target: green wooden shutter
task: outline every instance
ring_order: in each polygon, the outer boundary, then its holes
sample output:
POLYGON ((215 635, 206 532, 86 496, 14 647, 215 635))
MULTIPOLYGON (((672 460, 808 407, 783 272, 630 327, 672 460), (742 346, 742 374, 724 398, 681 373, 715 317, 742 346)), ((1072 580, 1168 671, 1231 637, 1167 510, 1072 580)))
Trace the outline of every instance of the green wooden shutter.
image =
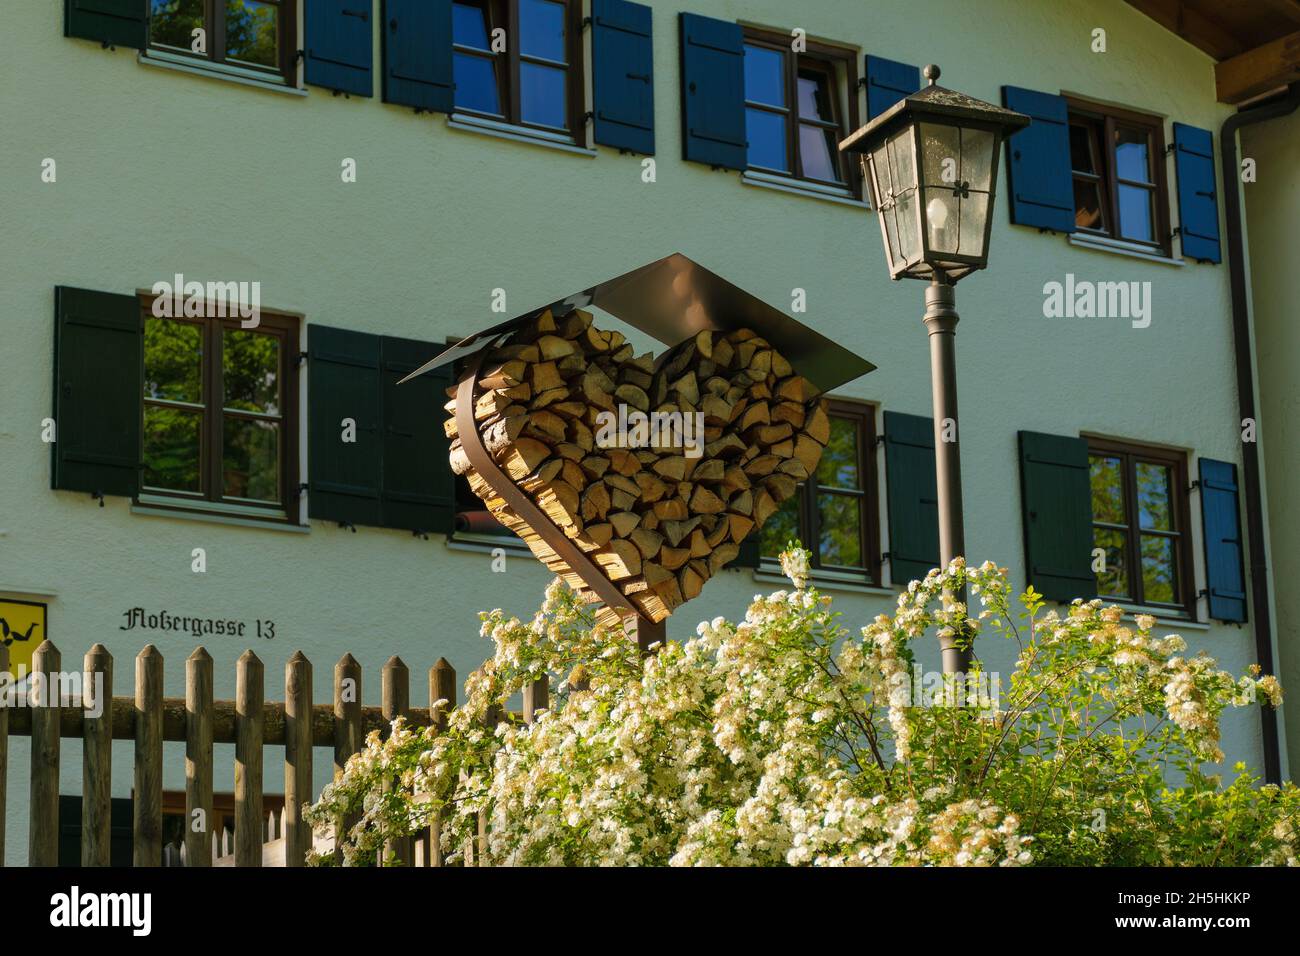
POLYGON ((758 568, 761 562, 761 529, 756 528, 740 542, 738 555, 729 563, 728 567, 737 567, 758 568))
POLYGON ((940 565, 934 424, 931 418, 886 411, 884 415, 890 574, 894 585, 904 585, 911 580, 922 578, 932 569, 940 565))
POLYGON ((383 421, 382 524, 386 527, 425 532, 451 533, 455 514, 455 480, 448 461, 449 443, 444 431, 446 389, 451 383, 451 365, 445 365, 398 386, 400 380, 445 349, 443 345, 386 336, 382 340, 383 421))
POLYGON ((1241 623, 1247 621, 1247 602, 1237 469, 1234 463, 1201 458, 1199 462, 1199 487, 1201 500, 1209 616, 1213 619, 1241 623))
POLYGON ((357 525, 381 525, 382 426, 382 392, 380 366, 381 338, 375 335, 314 325, 309 327, 308 432, 308 462, 309 468, 308 517, 357 525), (344 418, 355 421, 355 442, 343 442, 344 418))
POLYGON ((1028 583, 1048 599, 1066 604, 1076 598, 1090 599, 1096 596, 1096 579, 1092 569, 1093 538, 1088 450, 1086 439, 1020 431, 1019 445, 1026 560, 1028 583))
POLYGON ((65 0, 64 36, 87 39, 111 45, 144 50, 148 41, 149 0, 65 0))
POLYGON ((680 13, 682 119, 684 159, 720 168, 744 170, 747 164, 747 143, 744 86, 744 51, 743 30, 737 23, 686 13, 680 13))
MULTIPOLYGON (((83 797, 74 795, 59 795, 58 867, 81 867, 81 854, 83 797)), ((121 868, 133 866, 134 834, 133 798, 110 798, 110 867, 121 868)))
POLYGON ((140 305, 137 297, 57 286, 55 291, 54 396, 55 439, 52 449, 51 487, 109 495, 134 496, 138 489, 140 461, 143 378, 143 341, 140 305))

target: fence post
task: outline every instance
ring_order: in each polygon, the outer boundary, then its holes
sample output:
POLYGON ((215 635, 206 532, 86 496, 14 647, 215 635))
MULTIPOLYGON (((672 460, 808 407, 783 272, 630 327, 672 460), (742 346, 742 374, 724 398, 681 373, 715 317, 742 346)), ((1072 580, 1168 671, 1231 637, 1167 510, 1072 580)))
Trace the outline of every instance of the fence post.
POLYGON ((549 708, 549 677, 544 674, 523 689, 523 718, 525 723, 530 725, 534 722, 537 712, 549 708))
POLYGON ((163 655, 150 643, 135 658, 135 761, 134 774, 135 790, 133 802, 134 832, 133 865, 137 867, 156 867, 162 865, 162 815, 161 806, 163 739, 163 655))
MULTIPOLYGON (((350 653, 346 653, 334 667, 334 765, 336 774, 343 770, 349 757, 361 749, 362 674, 360 665, 350 653)), ((336 843, 341 843, 346 832, 355 822, 355 817, 349 817, 337 822, 336 843)), ((335 850, 341 862, 342 854, 341 848, 335 850)))
MULTIPOLYGON (((7 771, 8 749, 8 707, 0 707, 0 869, 5 866, 5 826, 7 806, 7 771)), ((0 643, 0 673, 9 673, 9 653, 6 647, 0 643)))
POLYGON ((281 826, 285 842, 285 866, 290 867, 304 866, 307 853, 312 847, 311 829, 302 818, 302 805, 312 799, 312 726, 313 698, 312 665, 301 651, 297 651, 285 665, 285 800, 281 826))
MULTIPOLYGON (((491 866, 488 851, 488 813, 486 809, 478 812, 477 823, 477 843, 475 855, 475 865, 481 867, 491 866)), ((497 704, 491 704, 487 709, 483 724, 489 734, 494 734, 496 728, 503 718, 503 712, 501 706, 497 704)))
POLYGON ((197 647, 186 661, 186 806, 185 829, 186 865, 193 867, 210 867, 213 859, 212 847, 214 826, 213 773, 213 660, 203 647, 197 647), (195 823, 202 823, 196 830, 195 823))
POLYGON ((83 725, 83 789, 81 863, 82 867, 106 867, 111 865, 111 793, 113 657, 102 644, 96 643, 85 656, 83 664, 83 709, 86 713, 83 725), (100 710, 100 716, 92 718, 88 714, 93 709, 100 710))
MULTIPOLYGON (((430 717, 440 730, 445 729, 448 723, 448 713, 456 706, 457 690, 455 670, 446 659, 441 657, 429 671, 429 707, 430 717)), ((436 814, 430 824, 427 839, 429 848, 425 858, 427 866, 440 867, 445 865, 441 845, 440 820, 441 814, 436 814)))
MULTIPOLYGON (((386 662, 381 671, 381 712, 385 721, 390 723, 400 717, 407 717, 409 710, 409 670, 400 657, 395 655, 386 662)), ((398 836, 384 842, 382 847, 380 865, 391 855, 396 865, 410 867, 414 858, 413 840, 409 837, 398 836)), ((396 780, 386 780, 383 788, 388 789, 396 784, 396 780)))
POLYGON ((61 711, 57 693, 60 686, 61 654, 48 638, 36 650, 33 657, 30 704, 32 708, 31 735, 31 764, 29 817, 29 865, 45 867, 57 865, 60 734, 61 711))
POLYGON ((264 666, 250 648, 237 660, 235 721, 236 727, 235 795, 235 866, 240 867, 260 867, 262 863, 263 792, 262 773, 264 706, 264 666))

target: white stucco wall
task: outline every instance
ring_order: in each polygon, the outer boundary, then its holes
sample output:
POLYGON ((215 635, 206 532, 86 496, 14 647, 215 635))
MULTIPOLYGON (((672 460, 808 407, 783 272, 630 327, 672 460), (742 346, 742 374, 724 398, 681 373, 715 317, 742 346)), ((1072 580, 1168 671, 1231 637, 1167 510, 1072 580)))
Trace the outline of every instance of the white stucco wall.
MULTIPOLYGON (((1244 128, 1241 134, 1241 156, 1256 161, 1257 181, 1243 186, 1250 253, 1261 438, 1270 530, 1270 564, 1274 581, 1275 633, 1279 656, 1279 677, 1285 688, 1300 688, 1300 596, 1293 583, 1300 578, 1300 518, 1300 444, 1296 440, 1296 416, 1300 414, 1300 387, 1295 366, 1300 353, 1300 330, 1297 326, 1292 279, 1300 259, 1294 241, 1294 225, 1300 213, 1300 120, 1299 112, 1283 118, 1244 128)), ((1283 708, 1289 761, 1293 774, 1300 765, 1300 706, 1283 708)))
MULTIPOLYGON (((413 701, 423 702, 426 670, 441 655, 466 675, 487 653, 474 614, 496 604, 526 615, 549 577, 528 557, 511 558, 505 575, 489 573, 489 556, 374 528, 351 533, 317 522, 306 535, 136 515, 122 498, 98 508, 87 496, 49 490, 49 447, 40 441, 40 421, 50 413, 52 289, 58 283, 125 293, 173 275, 261 281, 264 306, 302 312, 309 322, 433 340, 491 323, 490 290, 505 288, 511 315, 678 250, 785 310, 796 287, 808 290, 806 322, 880 366, 839 393, 907 413, 931 414, 921 285, 887 280, 875 221, 861 209, 745 186, 735 176, 681 161, 677 13, 681 10, 789 29, 910 63, 940 62, 945 84, 997 103, 1001 84, 1080 94, 1217 130, 1228 110, 1215 102, 1211 60, 1118 0, 866 3, 836 0, 796 5, 779 0, 654 0, 658 182, 642 183, 640 159, 602 148, 594 159, 452 130, 445 119, 314 89, 301 98, 141 66, 133 52, 62 38, 62 3, 14 0, 0 42, 0 215, 0 590, 51 593, 50 633, 68 663, 100 640, 117 656, 118 694, 127 693, 132 658, 148 638, 165 654, 168 695, 180 695, 192 638, 118 631, 122 612, 136 606, 218 617, 275 618, 278 637, 253 646, 266 664, 269 699, 281 699, 284 661, 301 647, 315 664, 317 701, 328 701, 333 663, 348 650, 365 666, 365 701, 378 703, 379 666, 398 653, 413 671, 413 701), (356 158, 360 181, 341 184, 340 161, 356 158), (1108 30, 1109 53, 1089 51, 1094 27, 1108 30), (208 573, 191 574, 190 552, 206 548, 208 573), (58 160, 58 184, 40 182, 45 157, 58 160)), ((995 559, 1025 583, 1015 432, 1091 433, 1181 448, 1196 454, 1239 462, 1226 267, 1167 265, 1072 247, 1064 238, 1009 225, 1004 196, 995 214, 990 270, 961 283, 958 348, 967 543, 971 560, 995 559), (1069 273, 1085 280, 1151 282, 1155 318, 1146 330, 1117 319, 1044 319, 1042 286, 1069 273)), ((724 573, 670 623, 670 636, 683 637, 704 617, 740 614, 760 585, 745 571, 724 573)), ((1238 671, 1254 659, 1250 629, 1192 624, 1176 629, 1238 671)), ((7 862, 25 860, 26 740, 12 741, 7 862)), ((1227 718, 1225 751, 1260 767, 1259 717, 1243 712, 1227 718)), ((250 642, 211 640, 218 698, 234 696, 234 661, 250 642)), ((836 598, 855 626, 892 604, 892 595, 844 592, 836 598)), ((65 741, 63 792, 79 793, 79 750, 65 741)), ((181 745, 169 745, 166 788, 184 788, 181 745)), ((130 789, 129 745, 118 746, 115 793, 130 789)), ((279 790, 280 751, 267 748, 267 789, 279 790)), ((218 789, 229 789, 230 747, 218 747, 218 789)), ((1204 581, 1199 516, 1192 523, 1198 589, 1204 581)), ((1010 661, 1007 647, 979 648, 992 668, 1010 661)), ((330 755, 316 752, 322 781, 330 755)))

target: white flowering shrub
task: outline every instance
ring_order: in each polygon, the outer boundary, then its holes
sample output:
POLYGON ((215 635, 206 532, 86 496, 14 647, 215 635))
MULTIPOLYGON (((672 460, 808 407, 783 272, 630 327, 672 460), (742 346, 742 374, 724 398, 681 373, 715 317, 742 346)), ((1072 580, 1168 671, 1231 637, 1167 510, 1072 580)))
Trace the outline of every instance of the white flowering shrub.
POLYGON ((827 597, 807 587, 808 554, 794 548, 781 559, 796 588, 756 598, 739 624, 716 617, 685 643, 670 642, 643 659, 628 634, 596 626, 588 609, 557 579, 531 622, 507 617, 499 610, 481 616, 496 653, 466 684, 467 703, 446 714, 443 728, 412 729, 399 719, 386 741, 373 734, 307 814, 316 830, 335 833, 344 865, 385 863, 384 841, 422 831, 437 819, 444 853, 455 863, 471 845, 497 865, 1293 865, 1300 854, 1300 790, 1262 786, 1239 765, 1227 787, 1204 764, 1222 761, 1218 727, 1225 708, 1281 701, 1281 689, 1272 676, 1233 677, 1204 655, 1186 656, 1182 638, 1154 636, 1149 616, 1125 623, 1119 608, 1076 601, 1064 614, 1047 610, 1031 588, 1014 607, 1005 570, 988 563, 972 569, 959 560, 908 586, 895 610, 854 633, 842 623, 827 597), (1018 660, 994 697, 973 703, 961 692, 921 701, 911 646, 945 632, 970 643, 983 631, 1019 644, 1018 660), (522 689, 543 676, 552 683, 552 706, 528 726, 504 708, 522 689), (977 614, 942 598, 965 587, 981 607, 977 614))

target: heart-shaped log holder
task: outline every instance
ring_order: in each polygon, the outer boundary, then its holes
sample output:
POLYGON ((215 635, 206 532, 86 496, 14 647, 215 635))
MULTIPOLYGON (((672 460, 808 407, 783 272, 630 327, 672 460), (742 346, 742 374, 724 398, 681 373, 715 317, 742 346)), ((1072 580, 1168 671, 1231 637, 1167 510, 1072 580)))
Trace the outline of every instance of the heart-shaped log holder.
POLYGON ((464 475, 498 521, 517 533, 538 557, 590 601, 605 605, 597 615, 605 624, 636 615, 638 640, 644 646, 663 637, 663 623, 676 607, 699 594, 705 582, 738 555, 741 542, 763 524, 815 471, 831 428, 819 394, 766 339, 746 327, 703 331, 658 357, 637 356, 620 333, 596 328, 589 313, 573 309, 558 320, 546 309, 470 356, 448 403, 452 470, 464 475))
POLYGON ((737 556, 741 546, 804 481, 812 479, 830 428, 820 396, 874 369, 870 362, 680 253, 674 253, 463 338, 401 381, 452 363, 462 362, 457 385, 448 390, 450 463, 487 505, 487 512, 526 541, 533 553, 590 601, 604 604, 597 616, 608 625, 635 617, 638 643, 644 648, 663 637, 664 621, 675 607, 698 594, 705 581, 737 556), (627 443, 628 447, 597 447, 594 417, 623 408, 636 414, 693 411, 706 423, 701 457, 687 456, 682 448, 627 443), (669 347, 658 359, 635 357, 620 332, 596 330, 585 307, 594 307, 669 347))

